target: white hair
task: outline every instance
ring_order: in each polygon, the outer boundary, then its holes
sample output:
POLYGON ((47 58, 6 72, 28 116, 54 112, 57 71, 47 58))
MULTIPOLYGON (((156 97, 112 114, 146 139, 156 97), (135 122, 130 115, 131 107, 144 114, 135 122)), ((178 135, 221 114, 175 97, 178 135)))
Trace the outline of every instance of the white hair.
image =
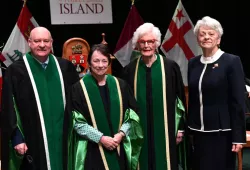
POLYGON ((208 16, 203 17, 201 20, 198 20, 194 28, 194 33, 197 37, 199 29, 202 26, 206 26, 210 27, 216 31, 219 35, 220 38, 223 34, 223 29, 220 23, 215 19, 208 16))
POLYGON ((145 23, 143 24, 137 28, 133 35, 132 41, 132 45, 133 49, 135 48, 139 39, 143 36, 149 33, 152 33, 156 40, 156 48, 158 48, 160 46, 161 42, 161 33, 159 29, 160 28, 155 27, 152 23, 145 23))

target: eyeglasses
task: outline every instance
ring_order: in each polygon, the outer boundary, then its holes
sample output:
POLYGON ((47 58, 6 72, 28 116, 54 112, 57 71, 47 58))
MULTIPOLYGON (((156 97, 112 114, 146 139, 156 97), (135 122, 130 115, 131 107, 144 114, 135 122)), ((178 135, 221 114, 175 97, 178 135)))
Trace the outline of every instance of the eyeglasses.
POLYGON ((138 40, 138 43, 142 46, 144 46, 147 42, 147 45, 151 46, 152 45, 158 40, 153 39, 151 40, 138 40))

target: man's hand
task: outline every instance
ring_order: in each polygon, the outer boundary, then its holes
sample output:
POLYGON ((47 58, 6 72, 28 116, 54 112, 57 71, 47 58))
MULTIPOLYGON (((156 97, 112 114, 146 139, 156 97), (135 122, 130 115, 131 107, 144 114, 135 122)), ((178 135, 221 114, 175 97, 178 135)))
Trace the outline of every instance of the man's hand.
POLYGON ((232 152, 239 152, 243 147, 243 145, 241 144, 233 144, 232 147, 232 152))
POLYGON ((183 140, 184 132, 178 132, 177 135, 176 139, 176 143, 177 145, 183 140))
POLYGON ((100 140, 100 142, 106 149, 111 150, 115 149, 118 145, 114 140, 112 137, 106 136, 102 136, 100 140))
POLYGON ((114 135, 114 141, 119 145, 125 135, 123 132, 120 132, 114 135))
POLYGON ((17 151, 15 152, 19 153, 20 155, 24 155, 28 149, 28 146, 27 148, 26 143, 22 143, 17 145, 13 148, 17 151))

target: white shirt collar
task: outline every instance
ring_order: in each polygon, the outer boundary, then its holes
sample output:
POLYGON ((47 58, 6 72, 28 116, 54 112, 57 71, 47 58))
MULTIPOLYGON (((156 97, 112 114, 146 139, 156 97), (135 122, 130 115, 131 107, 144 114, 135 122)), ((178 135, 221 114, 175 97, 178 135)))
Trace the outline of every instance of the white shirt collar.
POLYGON ((225 51, 223 51, 219 49, 218 49, 214 55, 209 57, 205 57, 202 55, 200 59, 201 63, 205 64, 209 64, 214 62, 218 60, 224 52, 225 51))

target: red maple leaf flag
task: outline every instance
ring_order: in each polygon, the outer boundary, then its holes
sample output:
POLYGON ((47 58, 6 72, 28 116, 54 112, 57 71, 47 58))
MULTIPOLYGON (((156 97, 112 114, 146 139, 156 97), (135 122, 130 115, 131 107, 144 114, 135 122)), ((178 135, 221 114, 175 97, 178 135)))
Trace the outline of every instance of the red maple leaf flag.
POLYGON ((197 42, 196 37, 193 32, 193 27, 194 27, 181 1, 179 1, 179 2, 176 9, 168 29, 163 41, 160 49, 161 49, 166 56, 166 57, 171 59, 175 61, 175 62, 179 64, 182 75, 183 81, 185 86, 187 86, 187 74, 188 60, 193 57, 197 55, 201 54, 201 50, 197 42))
POLYGON ((139 26, 143 24, 144 22, 136 8, 132 3, 132 6, 129 13, 123 28, 122 32, 116 45, 116 47, 114 51, 114 55, 123 67, 127 65, 130 61, 132 54, 132 53, 134 49, 132 49, 132 40, 133 34, 139 26))
POLYGON ((26 5, 24 4, 14 28, 2 51, 2 53, 0 53, 0 59, 7 67, 12 63, 18 59, 23 56, 23 54, 29 51, 28 40, 30 32, 33 28, 38 26, 37 22, 35 20, 32 16, 26 5))

